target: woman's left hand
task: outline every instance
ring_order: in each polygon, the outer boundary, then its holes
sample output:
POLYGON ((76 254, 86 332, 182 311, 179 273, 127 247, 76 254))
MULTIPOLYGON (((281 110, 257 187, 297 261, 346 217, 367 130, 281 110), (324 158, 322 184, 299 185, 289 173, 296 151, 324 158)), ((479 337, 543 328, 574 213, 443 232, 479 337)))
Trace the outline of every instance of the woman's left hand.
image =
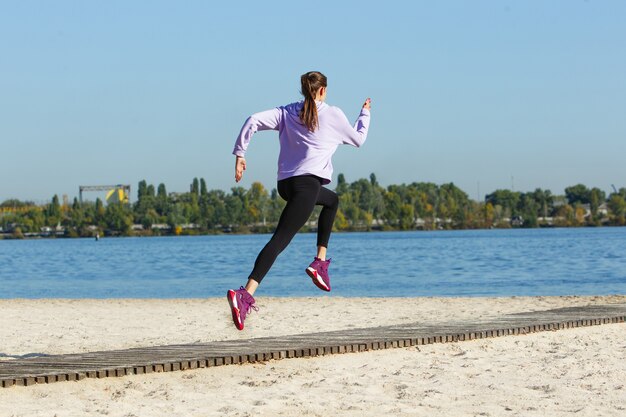
POLYGON ((238 182, 242 179, 243 173, 246 169, 246 162, 245 158, 240 156, 236 156, 235 173, 235 178, 236 182, 238 182))

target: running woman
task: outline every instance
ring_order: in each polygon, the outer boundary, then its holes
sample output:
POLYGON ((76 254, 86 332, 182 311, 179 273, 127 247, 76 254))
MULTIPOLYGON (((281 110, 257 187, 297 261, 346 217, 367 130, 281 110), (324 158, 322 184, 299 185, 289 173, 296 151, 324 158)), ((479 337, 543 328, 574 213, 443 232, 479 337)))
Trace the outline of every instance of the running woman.
POLYGON ((317 255, 305 271, 316 286, 325 291, 331 291, 328 269, 331 259, 326 260, 326 252, 338 205, 338 196, 332 191, 322 186, 330 183, 333 171, 331 159, 338 146, 344 144, 360 147, 366 139, 370 120, 370 98, 366 100, 354 125, 350 123, 340 108, 326 105, 327 79, 321 72, 313 71, 301 75, 301 92, 305 100, 254 114, 246 120, 236 141, 233 152, 236 157, 235 168, 235 181, 240 181, 246 168, 245 152, 254 133, 263 130, 275 130, 279 132, 280 151, 278 161, 278 176, 277 189, 279 194, 287 203, 281 215, 276 229, 272 237, 258 255, 245 287, 235 290, 228 290, 227 295, 235 325, 241 331, 244 327, 244 320, 251 309, 258 310, 253 295, 279 254, 286 248, 294 236, 310 217, 316 204, 323 206, 318 220, 317 255))

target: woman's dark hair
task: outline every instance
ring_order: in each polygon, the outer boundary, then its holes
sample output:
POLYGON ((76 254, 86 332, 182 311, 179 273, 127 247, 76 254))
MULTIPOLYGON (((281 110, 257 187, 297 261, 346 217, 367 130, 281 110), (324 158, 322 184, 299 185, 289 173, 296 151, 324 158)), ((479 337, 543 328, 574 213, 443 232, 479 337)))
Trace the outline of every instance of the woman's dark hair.
POLYGON ((317 106, 314 98, 316 93, 320 87, 327 87, 327 78, 321 72, 315 71, 311 71, 301 76, 301 92, 304 97, 304 105, 299 115, 301 120, 312 133, 318 127, 318 121, 317 106))

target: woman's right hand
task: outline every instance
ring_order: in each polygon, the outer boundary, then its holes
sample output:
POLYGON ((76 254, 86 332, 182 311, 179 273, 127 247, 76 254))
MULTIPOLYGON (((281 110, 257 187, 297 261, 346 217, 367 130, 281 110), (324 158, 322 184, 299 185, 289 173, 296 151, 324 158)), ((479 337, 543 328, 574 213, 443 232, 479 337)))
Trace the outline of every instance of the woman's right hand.
POLYGON ((371 108, 371 99, 369 98, 368 97, 362 107, 363 108, 370 110, 371 108))
POLYGON ((245 158, 240 156, 236 156, 235 173, 235 178, 236 182, 238 182, 242 179, 243 173, 246 169, 246 162, 245 158))

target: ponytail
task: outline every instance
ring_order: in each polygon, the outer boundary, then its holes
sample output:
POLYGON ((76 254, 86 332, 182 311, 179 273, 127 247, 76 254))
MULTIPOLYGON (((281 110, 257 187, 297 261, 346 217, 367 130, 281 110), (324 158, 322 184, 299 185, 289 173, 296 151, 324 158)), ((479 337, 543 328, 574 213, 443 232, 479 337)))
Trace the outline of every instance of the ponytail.
POLYGON ((327 87, 327 79, 321 72, 313 71, 302 75, 301 78, 301 92, 304 97, 304 103, 299 115, 301 120, 311 132, 315 131, 318 126, 318 120, 317 107, 314 96, 320 87, 327 87))

